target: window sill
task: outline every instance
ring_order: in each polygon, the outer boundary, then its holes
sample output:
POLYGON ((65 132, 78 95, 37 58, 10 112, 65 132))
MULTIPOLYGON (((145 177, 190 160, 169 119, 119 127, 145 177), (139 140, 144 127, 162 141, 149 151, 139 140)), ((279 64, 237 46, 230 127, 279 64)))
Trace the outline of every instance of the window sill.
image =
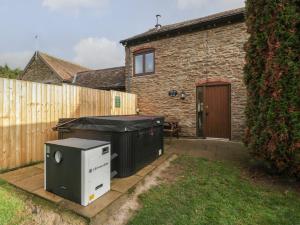
POLYGON ((150 72, 152 73, 146 73, 138 74, 134 74, 133 77, 138 77, 151 76, 155 75, 155 72, 150 72))

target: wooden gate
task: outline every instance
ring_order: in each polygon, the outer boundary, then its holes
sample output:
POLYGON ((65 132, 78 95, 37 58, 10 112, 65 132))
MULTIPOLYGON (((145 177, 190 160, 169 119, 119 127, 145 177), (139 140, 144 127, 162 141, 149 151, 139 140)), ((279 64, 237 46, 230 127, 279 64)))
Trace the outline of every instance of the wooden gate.
POLYGON ((231 117, 230 113, 231 109, 230 104, 230 84, 212 84, 198 87, 197 92, 197 101, 198 135, 204 137, 223 138, 230 139, 231 135, 231 123, 230 119, 231 117))

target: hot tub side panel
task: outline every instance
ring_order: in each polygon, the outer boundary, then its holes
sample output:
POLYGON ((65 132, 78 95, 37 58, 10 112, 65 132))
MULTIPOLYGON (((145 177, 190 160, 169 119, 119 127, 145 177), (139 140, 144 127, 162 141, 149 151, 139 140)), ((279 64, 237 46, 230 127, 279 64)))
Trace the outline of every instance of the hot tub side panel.
POLYGON ((163 130, 162 126, 157 126, 148 129, 144 129, 136 131, 126 132, 110 132, 96 131, 76 129, 63 129, 59 130, 59 139, 72 138, 82 138, 86 139, 107 141, 111 142, 111 148, 112 154, 116 153, 118 157, 112 161, 111 168, 112 171, 118 171, 117 177, 127 177, 132 175, 145 166, 153 161, 159 157, 160 153, 163 154, 164 151, 163 146, 163 130))

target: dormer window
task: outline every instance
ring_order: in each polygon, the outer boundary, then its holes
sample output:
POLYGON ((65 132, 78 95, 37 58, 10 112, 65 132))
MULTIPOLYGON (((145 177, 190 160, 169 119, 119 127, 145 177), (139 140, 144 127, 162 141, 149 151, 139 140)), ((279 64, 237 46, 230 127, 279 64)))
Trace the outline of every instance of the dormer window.
POLYGON ((154 50, 152 49, 145 49, 134 53, 134 75, 139 76, 147 75, 152 74, 155 72, 155 63, 154 50))

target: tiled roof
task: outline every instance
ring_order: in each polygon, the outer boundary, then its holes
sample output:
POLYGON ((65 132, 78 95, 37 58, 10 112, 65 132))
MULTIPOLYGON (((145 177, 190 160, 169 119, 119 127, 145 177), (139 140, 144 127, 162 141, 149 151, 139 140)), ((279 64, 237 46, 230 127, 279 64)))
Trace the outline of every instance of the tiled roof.
POLYGON ((79 72, 86 71, 90 70, 90 69, 61 59, 51 56, 45 53, 39 52, 37 52, 38 56, 43 59, 46 64, 64 81, 72 81, 73 78, 75 74, 76 74, 79 72))
POLYGON ((98 70, 94 70, 77 73, 76 77, 74 79, 73 84, 84 87, 87 87, 97 89, 103 89, 107 90, 112 89, 124 89, 125 87, 125 67, 116 67, 114 68, 110 68, 98 70))
POLYGON ((157 38, 164 35, 169 34, 176 31, 178 35, 179 32, 190 32, 195 29, 205 29, 209 28, 204 26, 219 24, 224 24, 230 21, 240 21, 244 20, 245 12, 245 8, 239 8, 215 14, 200 18, 178 23, 163 26, 159 29, 155 28, 151 29, 146 32, 137 35, 124 40, 120 41, 123 45, 128 45, 133 44, 137 42, 147 42, 153 38, 157 38))

